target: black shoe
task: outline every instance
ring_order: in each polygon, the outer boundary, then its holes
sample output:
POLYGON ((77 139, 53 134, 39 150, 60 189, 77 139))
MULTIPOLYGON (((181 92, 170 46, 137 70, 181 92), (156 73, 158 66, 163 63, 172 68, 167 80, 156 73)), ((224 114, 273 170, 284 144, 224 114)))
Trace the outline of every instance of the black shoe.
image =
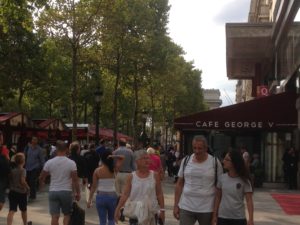
POLYGON ((28 221, 30 222, 27 222, 27 225, 32 225, 32 221, 28 221))

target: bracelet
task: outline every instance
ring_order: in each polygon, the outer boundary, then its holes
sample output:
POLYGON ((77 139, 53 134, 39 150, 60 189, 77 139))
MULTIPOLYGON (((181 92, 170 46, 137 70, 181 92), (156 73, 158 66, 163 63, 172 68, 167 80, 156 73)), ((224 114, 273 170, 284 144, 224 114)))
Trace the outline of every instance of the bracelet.
POLYGON ((161 209, 160 210, 160 211, 165 212, 165 209, 163 208, 161 209))

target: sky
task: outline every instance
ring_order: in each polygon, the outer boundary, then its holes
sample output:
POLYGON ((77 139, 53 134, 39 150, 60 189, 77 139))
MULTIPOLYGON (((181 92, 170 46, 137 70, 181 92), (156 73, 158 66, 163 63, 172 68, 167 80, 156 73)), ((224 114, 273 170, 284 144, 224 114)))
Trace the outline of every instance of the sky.
POLYGON ((168 28, 169 34, 175 43, 182 47, 185 52, 185 59, 188 61, 194 61, 194 65, 197 69, 202 70, 202 87, 205 89, 219 89, 221 93, 222 106, 230 105, 235 103, 235 90, 236 80, 228 80, 226 69, 226 46, 225 23, 234 22, 247 22, 250 5, 250 0, 168 0, 171 7, 169 14, 169 23, 168 28))

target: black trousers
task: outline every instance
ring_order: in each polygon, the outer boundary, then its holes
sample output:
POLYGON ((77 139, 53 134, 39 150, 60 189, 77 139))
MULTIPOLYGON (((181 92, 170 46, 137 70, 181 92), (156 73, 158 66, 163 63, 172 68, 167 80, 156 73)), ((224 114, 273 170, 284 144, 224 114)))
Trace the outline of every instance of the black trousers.
POLYGON ((230 219, 218 218, 217 225, 247 225, 247 220, 245 219, 230 219))
POLYGON ((27 175, 26 179, 28 184, 30 188, 30 193, 29 198, 34 199, 36 198, 37 187, 38 183, 38 179, 40 171, 39 169, 34 169, 30 171, 29 172, 28 170, 26 175, 27 175))

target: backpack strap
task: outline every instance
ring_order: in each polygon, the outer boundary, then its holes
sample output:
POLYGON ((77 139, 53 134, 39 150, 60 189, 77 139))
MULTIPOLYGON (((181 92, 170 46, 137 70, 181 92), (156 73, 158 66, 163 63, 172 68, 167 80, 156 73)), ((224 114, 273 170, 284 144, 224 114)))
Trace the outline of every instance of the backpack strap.
MULTIPOLYGON (((217 186, 218 178, 218 160, 216 156, 212 156, 214 157, 214 185, 217 186)), ((185 156, 183 164, 183 179, 184 177, 184 172, 185 168, 187 165, 190 159, 191 155, 186 155, 188 156, 185 156)))
POLYGON ((184 177, 184 171, 190 159, 191 155, 186 155, 188 156, 185 156, 183 164, 183 179, 184 177))
POLYGON ((214 160, 215 164, 214 162, 215 166, 215 176, 214 185, 217 186, 218 176, 218 161, 216 156, 214 156, 214 160))

